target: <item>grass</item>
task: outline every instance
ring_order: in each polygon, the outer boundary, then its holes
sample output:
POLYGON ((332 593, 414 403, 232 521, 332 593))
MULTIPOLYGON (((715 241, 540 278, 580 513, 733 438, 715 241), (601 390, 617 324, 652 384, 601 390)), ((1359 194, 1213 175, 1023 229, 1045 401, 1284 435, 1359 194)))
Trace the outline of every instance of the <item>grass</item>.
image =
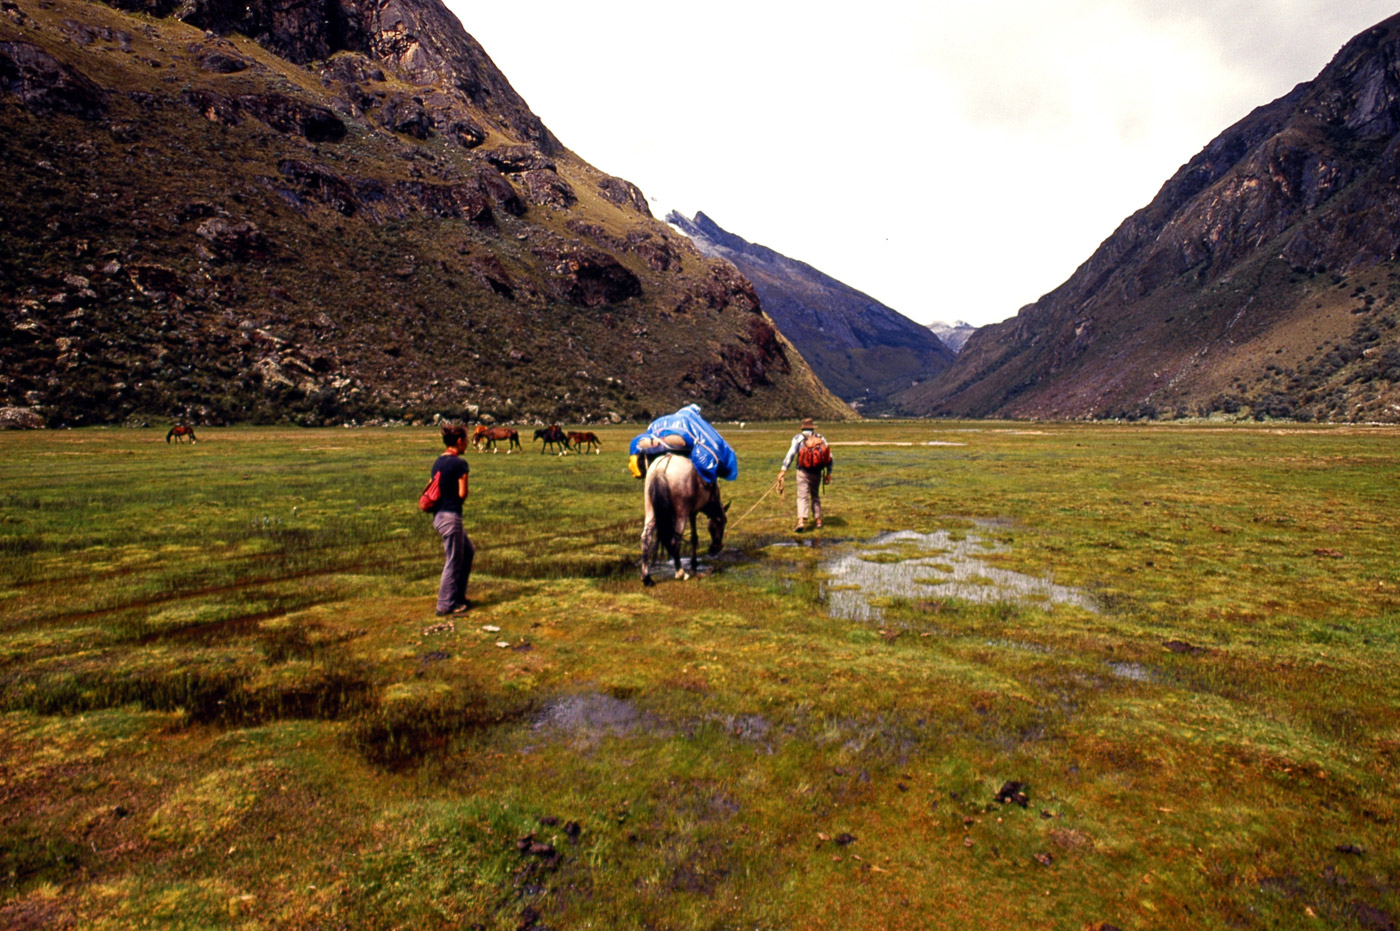
MULTIPOLYGON (((208 429, 197 447, 168 447, 157 430, 96 429, 0 436, 0 926, 65 928, 543 928, 1386 927, 1400 915, 1396 782, 1400 729, 1397 437, 1393 428, 1045 425, 1032 432, 986 423, 877 423, 831 427, 829 438, 915 445, 840 446, 824 532, 789 547, 792 503, 771 497, 733 526, 712 574, 643 591, 635 568, 641 502, 620 450, 636 428, 601 429, 603 456, 473 455, 467 526, 479 548, 474 612, 446 628, 431 612, 441 557, 435 534, 412 506, 437 445, 431 430, 208 429), (829 617, 827 561, 891 529, 994 541, 987 564, 1088 590, 1098 607, 882 597, 878 622, 829 617), (1027 784, 1028 807, 993 801, 1007 781, 1027 784)), ((742 516, 770 484, 792 426, 721 427, 740 453, 742 477, 722 490, 742 516)))

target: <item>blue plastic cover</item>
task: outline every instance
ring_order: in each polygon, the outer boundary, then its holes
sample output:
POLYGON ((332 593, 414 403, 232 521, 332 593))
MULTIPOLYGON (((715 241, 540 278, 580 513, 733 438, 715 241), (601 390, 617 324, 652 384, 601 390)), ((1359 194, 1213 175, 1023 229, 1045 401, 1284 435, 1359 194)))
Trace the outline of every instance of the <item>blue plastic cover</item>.
POLYGON ((628 452, 633 455, 638 453, 641 441, 649 437, 659 438, 668 434, 677 434, 685 437, 690 447, 689 457, 704 480, 713 484, 717 477, 732 481, 738 477, 738 461, 734 451, 718 432, 702 416, 698 405, 690 404, 671 414, 653 420, 646 431, 633 439, 628 452))

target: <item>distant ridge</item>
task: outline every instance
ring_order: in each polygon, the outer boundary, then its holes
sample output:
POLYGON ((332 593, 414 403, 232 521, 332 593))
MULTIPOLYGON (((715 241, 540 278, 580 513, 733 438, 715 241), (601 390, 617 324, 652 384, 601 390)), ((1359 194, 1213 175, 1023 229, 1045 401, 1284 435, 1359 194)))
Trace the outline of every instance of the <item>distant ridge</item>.
POLYGON ((1350 41, 1316 79, 1259 108, 1220 135, 1168 180, 1151 203, 1127 219, 1065 283, 1004 322, 979 329, 948 371, 903 393, 897 401, 926 415, 1051 418, 1164 417, 1218 413, 1307 420, 1400 421, 1400 100, 1400 17, 1392 17, 1350 41))
POLYGON ((672 210, 665 220, 685 233, 702 253, 728 260, 752 282, 765 310, 829 389, 866 414, 908 413, 908 409, 892 400, 895 394, 946 369, 953 361, 953 352, 928 330, 880 302, 802 262, 728 232, 701 211, 691 220, 672 210))

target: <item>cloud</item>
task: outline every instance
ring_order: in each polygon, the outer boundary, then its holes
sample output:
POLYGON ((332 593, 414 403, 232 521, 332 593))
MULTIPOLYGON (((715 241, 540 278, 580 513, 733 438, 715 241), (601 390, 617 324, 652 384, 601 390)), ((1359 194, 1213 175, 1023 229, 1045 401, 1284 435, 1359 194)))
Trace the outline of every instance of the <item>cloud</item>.
POLYGON ((526 7, 449 2, 539 115, 567 145, 597 167, 635 182, 649 195, 688 214, 702 209, 728 229, 820 268, 919 320, 964 318, 979 323, 1002 319, 1063 281, 1127 215, 1146 204, 1170 175, 1230 124, 1316 75, 1347 39, 1393 12, 1383 2, 1298 0, 979 0, 829 2, 825 0, 715 0, 702 6, 616 0, 601 7, 568 0, 540 0, 526 7))

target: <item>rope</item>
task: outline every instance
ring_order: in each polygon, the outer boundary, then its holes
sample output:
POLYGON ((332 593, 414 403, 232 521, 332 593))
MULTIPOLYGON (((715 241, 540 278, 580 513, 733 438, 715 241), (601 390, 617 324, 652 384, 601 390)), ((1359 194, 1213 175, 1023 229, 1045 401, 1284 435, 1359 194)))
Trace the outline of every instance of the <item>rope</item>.
POLYGON ((782 478, 775 480, 753 506, 736 520, 729 523, 727 529, 731 528, 736 524, 749 516, 778 485, 782 478))

